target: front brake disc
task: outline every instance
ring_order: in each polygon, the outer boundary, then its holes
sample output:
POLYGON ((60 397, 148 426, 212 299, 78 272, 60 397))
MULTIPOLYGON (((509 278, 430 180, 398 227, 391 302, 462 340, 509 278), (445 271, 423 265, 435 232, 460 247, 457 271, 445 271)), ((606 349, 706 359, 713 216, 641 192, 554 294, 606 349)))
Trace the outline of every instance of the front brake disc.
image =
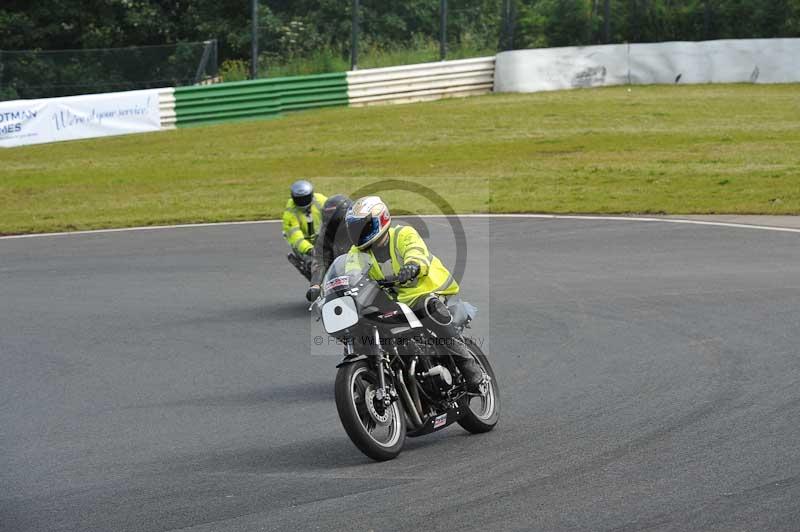
POLYGON ((375 399, 376 392, 374 387, 370 385, 366 392, 365 401, 369 415, 378 423, 382 425, 388 424, 391 415, 388 408, 387 410, 381 403, 382 414, 381 415, 376 408, 375 399))

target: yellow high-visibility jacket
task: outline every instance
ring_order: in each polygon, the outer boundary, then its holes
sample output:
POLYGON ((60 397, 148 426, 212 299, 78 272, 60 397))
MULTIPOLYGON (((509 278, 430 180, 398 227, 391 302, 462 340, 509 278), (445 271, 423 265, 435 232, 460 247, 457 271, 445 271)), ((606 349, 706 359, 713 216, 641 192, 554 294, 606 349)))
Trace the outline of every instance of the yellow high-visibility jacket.
POLYGON ((310 211, 311 220, 313 228, 309 228, 309 223, 306 212, 301 208, 296 206, 292 198, 288 200, 282 219, 283 231, 283 236, 291 247, 300 254, 306 254, 312 249, 322 222, 322 206, 328 198, 320 193, 315 193, 311 204, 310 211))
MULTIPOLYGON (((443 295, 452 295, 458 293, 459 285, 448 270, 439 259, 430 253, 424 241, 413 227, 399 225, 388 228, 389 239, 388 243, 393 274, 397 274, 403 265, 416 262, 420 268, 420 272, 415 282, 398 288, 397 301, 413 306, 420 298, 432 293, 443 295)), ((369 273, 370 278, 378 280, 386 279, 371 249, 366 252, 359 251, 354 245, 349 252, 356 263, 358 253, 367 253, 371 256, 372 262, 369 273)))

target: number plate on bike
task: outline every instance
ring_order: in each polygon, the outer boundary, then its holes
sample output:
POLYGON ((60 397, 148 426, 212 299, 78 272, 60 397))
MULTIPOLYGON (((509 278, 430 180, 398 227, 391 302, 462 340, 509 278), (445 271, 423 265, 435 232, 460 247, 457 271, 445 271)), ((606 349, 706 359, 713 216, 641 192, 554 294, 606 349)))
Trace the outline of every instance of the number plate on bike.
POLYGON ((321 311, 322 319, 324 327, 327 333, 331 334, 341 331, 358 323, 359 319, 356 303, 351 296, 345 296, 328 301, 324 304, 321 311))

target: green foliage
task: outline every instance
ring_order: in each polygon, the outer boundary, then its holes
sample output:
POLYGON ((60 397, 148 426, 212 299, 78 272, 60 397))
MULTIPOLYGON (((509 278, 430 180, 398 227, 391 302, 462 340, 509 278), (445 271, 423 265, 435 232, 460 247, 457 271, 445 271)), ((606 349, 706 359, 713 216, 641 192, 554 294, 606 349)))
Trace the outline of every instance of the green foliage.
POLYGON ((584 44, 591 32, 590 4, 585 0, 541 0, 527 4, 523 4, 520 8, 519 27, 519 43, 525 48, 556 46, 567 46, 584 44))
POLYGON ((250 74, 249 69, 249 65, 247 61, 234 59, 230 59, 223 62, 219 70, 219 75, 222 80, 226 82, 235 81, 241 81, 249 79, 250 74))
POLYGON ((133 47, 118 49, 75 50, 58 52, 36 51, 7 51, 0 53, 0 100, 11 97, 30 98, 50 97, 93 92, 109 92, 154 87, 191 84, 195 82, 199 64, 205 48, 204 43, 179 43, 172 45, 133 47))
MULTIPOLYGON (((374 68, 439 61, 439 42, 418 34, 408 45, 400 45, 369 43, 362 45, 359 55, 359 68, 374 68)), ((341 52, 329 47, 322 47, 302 57, 296 57, 287 61, 278 56, 262 57, 260 71, 263 75, 268 72, 269 77, 303 75, 347 71, 350 66, 348 57, 341 52)), ((472 57, 489 56, 495 53, 494 47, 481 47, 480 42, 465 34, 462 44, 455 44, 448 52, 449 59, 456 59, 472 57)))
MULTIPOLYGON (((800 37, 800 0, 609 0, 611 9, 610 42, 654 42, 674 40, 696 40, 730 38, 800 37)), ((516 0, 515 47, 536 47, 593 44, 604 42, 604 7, 606 0, 516 0)))
POLYGON ((350 62, 340 52, 329 47, 321 47, 301 57, 297 56, 287 60, 276 54, 265 54, 261 56, 260 70, 261 74, 273 77, 293 76, 348 71, 350 62))
MULTIPOLYGON (((500 42, 516 48, 594 44, 605 42, 605 3, 610 3, 610 42, 644 42, 761 37, 800 37, 800 0, 449 0, 448 39, 450 58, 495 52, 500 42), (501 3, 510 2, 512 18, 506 25, 501 19, 501 3)), ((249 61, 251 42, 250 0, 4 0, 0 5, 0 46, 5 50, 52 50, 123 47, 218 39, 220 61, 249 61)), ((258 19, 261 75, 322 72, 347 69, 350 44, 351 0, 260 0, 258 19)), ((439 0, 361 0, 361 66, 396 64, 398 60, 416 62, 438 59, 439 0)), ((31 57, 18 66, 20 75, 0 70, 0 98, 31 94, 31 86, 51 87, 65 85, 52 71, 67 72, 86 86, 99 80, 117 84, 111 88, 126 89, 127 71, 98 64, 67 64, 31 57)), ((163 87, 172 80, 192 83, 193 73, 181 73, 177 55, 171 69, 153 73, 163 87)), ((227 64, 226 77, 240 76, 242 64, 227 64)), ((131 61, 131 68, 147 69, 154 61, 131 61)), ((64 91, 81 92, 81 87, 75 86, 64 91)))
MULTIPOLYGON (((5 0, 0 8, 0 42, 5 50, 99 48, 171 43, 216 38, 220 41, 220 60, 248 58, 250 44, 250 20, 249 1, 201 0, 53 0, 44 3, 27 0, 5 0)), ((677 39, 768 37, 800 36, 800 0, 611 0, 612 41, 651 41, 677 39)), ((344 54, 349 49, 351 0, 260 0, 259 24, 261 51, 283 60, 311 55, 321 48, 344 54)), ((516 46, 555 46, 567 44, 588 44, 602 41, 604 0, 511 0, 514 5, 516 46)), ((426 39, 438 39, 439 0, 362 0, 362 36, 365 43, 386 48, 409 47, 421 34, 426 39)), ((483 48, 496 46, 500 36, 500 0, 449 0, 449 43, 459 45, 468 35, 483 48)))
POLYGON ((285 56, 291 58, 307 55, 320 47, 321 43, 321 36, 313 25, 305 22, 300 19, 294 19, 280 27, 280 37, 277 43, 283 51, 285 56))

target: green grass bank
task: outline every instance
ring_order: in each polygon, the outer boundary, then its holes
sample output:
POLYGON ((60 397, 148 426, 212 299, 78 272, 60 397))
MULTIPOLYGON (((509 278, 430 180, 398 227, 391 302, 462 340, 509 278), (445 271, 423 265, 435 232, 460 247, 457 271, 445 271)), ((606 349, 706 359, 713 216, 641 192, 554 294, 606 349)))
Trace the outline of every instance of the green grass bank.
MULTIPOLYGON (((176 223, 277 218, 286 200, 288 185, 296 178, 310 178, 323 193, 352 192, 382 179, 406 179, 432 188, 459 212, 800 214, 800 85, 718 85, 615 88, 518 95, 509 94, 408 105, 309 111, 277 119, 0 150, 0 233, 8 234, 176 223)), ((437 207, 406 191, 384 192, 395 211, 440 212, 437 207)))

